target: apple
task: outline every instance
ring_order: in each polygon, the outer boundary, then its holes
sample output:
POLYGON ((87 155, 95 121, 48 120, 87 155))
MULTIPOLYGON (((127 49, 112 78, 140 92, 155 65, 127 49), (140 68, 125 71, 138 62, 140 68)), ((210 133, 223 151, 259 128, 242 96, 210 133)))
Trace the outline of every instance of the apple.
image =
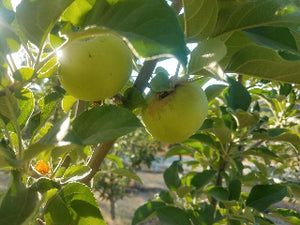
POLYGON ((143 122, 148 132, 157 140, 167 143, 176 143, 184 141, 188 138, 200 128, 207 115, 208 109, 208 102, 205 93, 198 83, 182 83, 177 85, 174 90, 167 93, 166 92, 158 93, 150 93, 147 97, 147 106, 143 108, 141 114, 143 122))
POLYGON ((59 78, 62 86, 69 94, 79 99, 87 101, 97 101, 112 97, 119 92, 129 79, 132 69, 132 55, 130 50, 128 47, 120 37, 111 33, 104 33, 99 35, 72 41, 72 42, 62 49, 62 54, 59 60, 59 78))

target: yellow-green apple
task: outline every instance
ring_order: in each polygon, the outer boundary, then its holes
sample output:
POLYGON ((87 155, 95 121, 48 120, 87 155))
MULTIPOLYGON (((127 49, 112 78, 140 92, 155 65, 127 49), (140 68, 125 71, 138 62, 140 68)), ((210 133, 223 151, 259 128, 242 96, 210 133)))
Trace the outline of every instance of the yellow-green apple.
POLYGON ((97 101, 112 97, 118 93, 129 79, 132 69, 132 54, 126 43, 117 35, 110 33, 104 33, 96 36, 75 40, 62 49, 62 54, 59 60, 59 75, 60 81, 64 89, 71 95, 79 99, 87 101, 97 101))
POLYGON ((188 138, 200 128, 207 115, 208 109, 208 104, 206 96, 200 85, 194 82, 195 83, 182 83, 176 86, 174 90, 167 93, 150 93, 147 97, 147 106, 142 109, 142 120, 148 132, 156 139, 166 143, 177 143, 185 140, 188 138))

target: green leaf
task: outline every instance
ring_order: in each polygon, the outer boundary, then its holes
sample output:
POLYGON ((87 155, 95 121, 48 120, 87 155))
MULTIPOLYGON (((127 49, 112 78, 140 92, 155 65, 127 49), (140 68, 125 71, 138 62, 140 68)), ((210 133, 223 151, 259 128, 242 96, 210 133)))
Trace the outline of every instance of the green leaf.
POLYGON ((35 211, 39 200, 37 192, 33 190, 29 189, 22 183, 20 174, 16 171, 12 171, 12 180, 9 188, 6 193, 1 202, 0 211, 0 224, 19 225, 24 223, 35 211))
POLYGON ((5 96, 0 97, 0 114, 9 119, 14 123, 17 123, 17 117, 20 113, 20 108, 19 108, 17 99, 12 95, 8 92, 7 92, 5 96))
POLYGON ((184 147, 185 146, 177 145, 168 150, 164 157, 164 159, 165 159, 169 158, 173 156, 184 155, 192 155, 193 152, 189 149, 184 147))
POLYGON ((214 75, 217 79, 223 79, 223 73, 222 69, 218 67, 218 63, 226 54, 227 50, 225 44, 221 41, 217 39, 209 39, 199 43, 197 47, 191 52, 190 61, 188 67, 188 73, 191 74, 203 75, 204 71, 207 71, 214 75))
POLYGON ((119 169, 115 169, 110 172, 123 176, 124 176, 128 178, 132 179, 139 182, 141 185, 143 182, 139 176, 138 176, 134 173, 128 169, 122 168, 117 168, 119 169))
POLYGON ((256 209, 261 212, 268 208, 271 205, 282 200, 288 194, 286 185, 277 184, 273 184, 271 185, 256 185, 251 189, 248 199, 247 197, 246 205, 256 209))
POLYGON ((266 147, 264 146, 262 146, 258 148, 252 148, 248 150, 243 152, 243 155, 247 156, 248 155, 260 156, 264 158, 268 158, 278 160, 280 159, 276 154, 266 147))
POLYGON ((228 191, 224 188, 223 187, 215 186, 216 187, 209 188, 207 192, 210 195, 218 201, 227 200, 229 199, 229 195, 230 195, 228 191))
POLYGON ((162 225, 191 225, 191 223, 187 214, 185 211, 179 208, 171 206, 164 206, 166 207, 161 207, 156 210, 157 211, 157 215, 162 225))
POLYGON ((83 165, 73 165, 69 167, 68 167, 65 172, 63 178, 61 180, 62 183, 73 182, 78 180, 86 176, 90 173, 91 169, 90 167, 83 165))
POLYGON ((299 10, 291 1, 273 0, 266 0, 262 1, 254 1, 242 3, 234 4, 229 7, 225 7, 220 10, 218 16, 217 24, 214 31, 213 36, 220 36, 234 31, 257 27, 266 26, 282 25, 283 26, 287 24, 299 24, 300 18, 299 10))
POLYGON ((107 159, 113 161, 119 168, 123 168, 124 167, 123 163, 119 157, 115 155, 109 154, 107 155, 106 155, 105 159, 107 159))
POLYGON ((256 77, 269 80, 275 80, 290 83, 295 83, 300 84, 300 61, 287 61, 283 59, 273 50, 258 46, 251 45, 242 49, 235 54, 233 56, 226 69, 226 72, 231 73, 236 73, 244 75, 256 77))
POLYGON ((172 204, 174 203, 174 199, 172 194, 168 191, 164 190, 163 190, 159 192, 159 196, 161 200, 162 200, 168 204, 172 204))
POLYGON ((78 100, 78 99, 70 95, 65 95, 62 102, 62 107, 65 113, 67 113, 71 108, 78 100))
POLYGON ((109 141, 124 135, 128 133, 133 131, 141 125, 140 122, 134 114, 130 111, 124 108, 112 105, 105 105, 84 112, 77 117, 74 121, 72 130, 75 135, 81 140, 82 144, 86 145, 91 144, 95 144, 109 141))
POLYGON ((175 55, 185 66, 187 60, 187 52, 184 38, 184 34, 180 26, 179 22, 175 13, 165 1, 159 0, 125 0, 112 4, 105 0, 98 0, 92 10, 88 14, 84 25, 96 25, 108 27, 119 32, 127 38, 133 46, 137 53, 142 57, 151 57, 163 54, 175 55))
POLYGON ((151 89, 155 92, 160 92, 172 90, 171 84, 169 79, 169 75, 168 71, 161 67, 157 67, 155 73, 156 74, 154 78, 152 78, 150 85, 151 85, 151 89))
POLYGON ((30 80, 35 73, 34 69, 33 69, 29 67, 23 67, 14 72, 13 76, 14 78, 15 79, 19 81, 26 81, 30 80))
POLYGON ((219 142, 215 141, 213 137, 210 135, 208 134, 198 133, 193 135, 189 138, 192 139, 194 139, 198 141, 203 144, 206 144, 211 147, 218 150, 221 147, 219 142))
POLYGON ((270 213, 269 215, 271 215, 279 218, 287 222, 292 225, 296 225, 300 224, 300 213, 297 212, 291 209, 277 209, 277 210, 270 213))
POLYGON ((259 114, 255 112, 253 113, 249 113, 242 110, 238 109, 233 115, 236 119, 238 123, 239 128, 241 128, 253 126, 259 122, 259 114))
POLYGON ((15 164, 17 165, 20 163, 17 163, 16 156, 13 150, 10 149, 6 147, 1 144, 0 145, 0 168, 2 168, 12 166, 15 164))
POLYGON ((214 206, 206 203, 202 203, 201 206, 201 210, 187 210, 187 212, 189 216, 192 220, 194 224, 204 225, 205 224, 214 224, 215 220, 214 218, 215 216, 215 211, 214 206))
POLYGON ((0 31, 1 29, 0 38, 0 53, 4 53, 2 54, 5 55, 9 53, 16 52, 19 50, 20 46, 20 41, 18 36, 7 22, 1 18, 2 13, 0 10, 0 31))
POLYGON ((39 1, 23 0, 18 6, 16 12, 16 18, 18 23, 21 30, 28 39, 33 43, 39 47, 41 47, 41 45, 44 41, 54 25, 60 17, 63 12, 74 0, 67 0, 63 1, 59 0, 43 1, 39 1))
POLYGON ((48 179, 50 178, 43 178, 45 177, 38 179, 29 189, 37 191, 43 194, 52 189, 61 189, 61 186, 57 183, 55 181, 48 179))
POLYGON ((82 184, 78 183, 69 183, 62 189, 52 198, 48 202, 45 208, 45 220, 47 224, 64 225, 69 224, 84 225, 88 224, 92 224, 107 225, 103 218, 99 210, 97 202, 92 193, 90 189, 86 186, 82 184))
POLYGON ((179 172, 183 169, 178 161, 176 161, 172 163, 170 167, 165 170, 163 175, 164 181, 167 186, 170 190, 175 190, 180 187, 181 183, 181 180, 179 176, 179 172))
POLYGON ((196 173, 192 179, 191 180, 191 184, 198 189, 202 188, 206 185, 215 177, 216 171, 212 170, 205 170, 202 172, 196 173))
POLYGON ((207 98, 208 102, 212 101, 213 100, 223 92, 223 91, 227 86, 228 85, 218 84, 213 84, 215 85, 211 85, 206 88, 205 91, 207 98))
POLYGON ((139 223, 144 221, 154 214, 158 208, 166 206, 164 202, 156 201, 148 201, 147 203, 141 206, 135 211, 132 221, 131 225, 135 225, 139 224, 139 223))
POLYGON ((251 103, 251 97, 249 93, 245 87, 240 83, 236 81, 231 78, 228 78, 229 85, 228 93, 225 94, 225 99, 226 97, 228 107, 232 108, 234 110, 241 109, 245 111, 247 111, 251 103))
POLYGON ((222 143, 226 143, 231 141, 231 130, 227 127, 225 125, 223 120, 219 118, 213 118, 211 119, 206 119, 199 130, 201 131, 205 131, 209 132, 213 134, 218 138, 219 138, 222 143))
POLYGON ((289 130, 285 130, 279 129, 273 128, 275 129, 270 129, 266 131, 258 132, 253 133, 253 139, 256 140, 260 140, 258 139, 264 140, 279 141, 284 142, 288 142, 296 145, 300 145, 300 136, 299 134, 289 130))
POLYGON ((297 44, 294 37, 290 31, 287 27, 271 27, 261 26, 263 27, 258 27, 244 30, 243 32, 251 39, 256 43, 261 46, 270 48, 276 50, 284 50, 295 53, 298 53, 298 49, 297 44))
POLYGON ((92 9, 96 1, 97 0, 76 0, 66 9, 61 18, 64 21, 68 21, 72 23, 73 25, 77 26, 81 25, 84 20, 84 16, 92 9))
POLYGON ((133 110, 139 107, 145 106, 146 102, 143 96, 139 90, 134 87, 132 87, 125 90, 124 95, 121 99, 125 107, 131 110, 133 110))
POLYGON ((198 1, 192 0, 183 0, 184 10, 185 27, 185 31, 186 37, 188 41, 196 41, 207 39, 210 35, 214 29, 217 21, 218 13, 218 7, 217 0, 202 0, 198 1))
POLYGON ((241 193, 241 181, 237 179, 233 180, 232 179, 229 183, 228 189, 229 191, 229 196, 228 200, 234 200, 238 201, 241 193))

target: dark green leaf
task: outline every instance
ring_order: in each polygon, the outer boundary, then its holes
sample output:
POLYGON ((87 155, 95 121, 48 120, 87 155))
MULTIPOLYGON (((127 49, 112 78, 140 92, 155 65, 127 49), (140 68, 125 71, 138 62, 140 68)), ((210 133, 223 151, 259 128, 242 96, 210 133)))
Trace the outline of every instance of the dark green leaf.
POLYGON ((163 190, 159 192, 159 196, 161 200, 162 200, 168 204, 173 204, 174 201, 173 196, 169 191, 163 190))
POLYGON ((189 216, 192 220, 194 224, 204 225, 209 224, 214 224, 215 220, 214 217, 215 210, 213 206, 206 203, 203 203, 200 205, 201 209, 199 210, 187 210, 187 212, 189 216))
POLYGON ((69 183, 62 189, 52 198, 48 202, 45 208, 45 220, 47 224, 63 225, 70 224, 76 224, 80 225, 89 224, 107 225, 103 218, 99 210, 97 202, 92 193, 90 189, 86 186, 82 184, 78 183, 69 183))
POLYGON ((228 78, 228 81, 230 85, 228 91, 225 96, 226 98, 228 107, 232 108, 234 110, 241 109, 245 111, 247 111, 250 105, 251 101, 251 97, 249 93, 245 87, 240 83, 236 81, 231 78, 228 78))
POLYGON ((205 170, 202 172, 196 173, 192 179, 191 182, 192 185, 198 189, 202 188, 206 185, 215 177, 216 171, 212 170, 205 170))
POLYGON ((244 48, 234 54, 226 69, 226 72, 231 73, 236 73, 244 75, 256 77, 269 80, 275 80, 290 83, 295 83, 300 84, 300 61, 287 61, 283 59, 273 50, 258 46, 252 45, 244 48))
POLYGON ((121 99, 125 107, 131 110, 135 109, 136 108, 144 106, 146 103, 145 99, 144 98, 138 89, 131 87, 132 88, 128 88, 124 93, 124 97, 123 95, 122 99, 121 99))
POLYGON ((63 12, 74 0, 67 0, 63 1, 59 0, 45 1, 39 1, 23 0, 18 6, 16 12, 16 17, 20 28, 23 32, 26 37, 33 43, 39 47, 44 41, 54 25, 57 21, 63 12))
POLYGON ((264 140, 278 141, 287 142, 297 145, 300 145, 300 136, 299 134, 289 130, 278 129, 274 128, 275 129, 269 129, 266 133, 265 131, 261 132, 255 132, 253 135, 253 139, 255 140, 259 139, 264 140))
POLYGON ((169 78, 169 74, 164 68, 158 67, 155 72, 156 73, 155 77, 151 80, 151 89, 155 92, 160 92, 172 90, 171 84, 169 78))
POLYGON ((280 89, 279 94, 282 95, 287 96, 291 93, 292 89, 292 85, 290 84, 280 83, 280 89))
POLYGON ((34 212, 38 203, 38 196, 37 191, 26 188, 24 184, 22 183, 20 174, 16 171, 12 171, 12 180, 9 188, 1 202, 0 211, 0 224, 19 225, 26 221, 34 212))
POLYGON ((286 27, 269 27, 261 26, 263 27, 259 27, 247 29, 246 28, 243 32, 251 39, 258 44, 262 46, 277 50, 284 50, 289 51, 294 53, 298 53, 298 49, 297 44, 294 37, 291 33, 289 29, 286 27))
POLYGON ((165 170, 163 175, 164 179, 164 181, 167 186, 170 190, 175 190, 180 187, 181 183, 180 177, 179 176, 179 172, 183 169, 178 161, 176 161, 172 163, 170 167, 165 170))
POLYGON ((131 225, 136 225, 141 222, 146 220, 148 218, 155 213, 158 208, 166 206, 164 202, 156 201, 150 201, 145 204, 141 206, 135 211, 132 221, 131 225))
POLYGON ((229 7, 224 7, 219 11, 217 24, 213 35, 218 36, 226 34, 234 31, 241 30, 254 27, 267 26, 282 25, 283 27, 286 23, 295 24, 299 24, 300 18, 299 10, 291 1, 273 0, 266 0, 262 1, 247 1, 243 3, 234 4, 229 7))
POLYGON ((236 179, 237 180, 231 180, 229 183, 228 190, 229 188, 229 200, 234 200, 238 201, 240 196, 241 190, 241 181, 236 179))
POLYGON ((162 225, 191 225, 191 223, 187 214, 185 211, 179 208, 171 206, 164 206, 166 207, 161 207, 156 210, 157 211, 157 215, 162 225))
POLYGON ((287 188, 285 185, 277 184, 273 184, 271 185, 257 185, 252 188, 246 202, 246 205, 256 209, 261 212, 268 208, 271 205, 282 200, 288 194, 287 192, 287 188))
POLYGON ((208 190, 208 194, 209 194, 218 201, 227 200, 229 199, 229 193, 226 189, 222 187, 217 186, 215 187, 209 188, 208 190))
POLYGON ((184 0, 183 3, 184 7, 184 11, 185 27, 187 40, 192 41, 196 41, 207 39, 210 35, 214 29, 217 21, 218 11, 218 7, 217 0, 202 0, 198 1, 188 0, 184 0))
POLYGON ((248 150, 243 152, 243 155, 251 155, 260 156, 264 158, 269 158, 279 160, 279 158, 276 154, 266 147, 264 146, 262 146, 258 148, 252 148, 248 150))
POLYGON ((113 2, 102 0, 98 0, 92 10, 88 14, 86 20, 85 25, 95 25, 104 26, 116 30, 129 39, 131 43, 140 56, 145 57, 151 57, 163 54, 170 54, 174 55, 185 65, 187 61, 186 53, 187 54, 184 38, 184 35, 175 13, 164 0, 131 0, 117 1, 114 5, 113 2))
POLYGON ((239 128, 241 128, 253 126, 259 122, 259 114, 254 112, 255 113, 249 113, 239 109, 233 114, 237 120, 239 128))
POLYGON ((82 144, 86 145, 91 144, 95 144, 109 141, 124 135, 128 133, 133 131, 141 125, 138 119, 132 112, 127 109, 120 107, 112 105, 105 105, 84 112, 77 117, 74 121, 72 130, 75 135, 81 140, 82 144))

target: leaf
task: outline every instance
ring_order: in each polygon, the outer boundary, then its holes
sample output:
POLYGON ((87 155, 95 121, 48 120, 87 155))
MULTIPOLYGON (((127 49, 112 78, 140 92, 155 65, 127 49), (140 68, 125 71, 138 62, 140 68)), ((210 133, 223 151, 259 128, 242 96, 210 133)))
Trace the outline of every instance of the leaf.
POLYGON ((283 59, 273 50, 262 47, 252 45, 242 49, 235 54, 234 54, 225 71, 229 73, 236 73, 244 75, 256 77, 268 80, 275 80, 284 82, 289 83, 295 83, 300 84, 300 61, 287 61, 283 59))
POLYGON ((219 73, 214 73, 216 65, 218 65, 218 63, 226 54, 227 50, 225 44, 221 41, 217 39, 207 39, 209 40, 201 41, 195 49, 191 52, 190 61, 188 67, 188 73, 191 74, 203 75, 204 71, 206 70, 210 72, 218 79, 223 79, 223 70, 219 73))
POLYGON ((33 69, 29 67, 23 67, 19 69, 14 72, 13 75, 14 79, 15 79, 22 82, 22 81, 26 81, 30 80, 35 73, 34 69, 33 69))
POLYGON ((203 144, 206 144, 211 147, 218 150, 221 147, 219 142, 215 141, 211 135, 207 134, 198 133, 193 135, 189 138, 192 139, 194 139, 198 141, 203 144))
POLYGON ((125 90, 124 95, 121 99, 125 107, 131 110, 133 110, 139 107, 145 106, 146 102, 143 96, 139 90, 134 87, 131 87, 125 90))
POLYGON ((205 131, 209 132, 213 134, 223 143, 230 142, 231 140, 231 130, 227 127, 225 125, 223 120, 219 118, 213 118, 211 119, 206 119, 199 130, 200 131, 205 131))
POLYGON ((241 109, 245 111, 247 111, 251 103, 251 97, 249 93, 245 87, 240 83, 236 81, 231 78, 228 78, 229 86, 228 93, 225 94, 225 99, 226 97, 228 107, 232 108, 234 110, 241 109))
POLYGON ((242 110, 238 109, 233 115, 236 119, 238 123, 239 128, 249 127, 252 126, 256 125, 259 121, 259 114, 254 112, 255 113, 249 113, 242 110))
POLYGON ((34 190, 39 192, 43 194, 52 189, 58 189, 58 190, 62 187, 59 184, 52 180, 43 177, 43 178, 38 179, 30 188, 32 190, 34 190))
POLYGON ((169 158, 173 156, 184 155, 192 155, 193 152, 189 149, 188 148, 184 148, 184 146, 178 145, 175 146, 168 150, 164 157, 164 159, 165 159, 169 158))
POLYGON ((202 188, 206 185, 215 177, 216 171, 212 170, 204 170, 203 172, 199 172, 194 175, 194 176, 191 180, 191 185, 192 185, 198 189, 202 188))
POLYGON ((77 101, 78 99, 70 95, 65 95, 62 102, 62 107, 65 113, 67 113, 71 108, 77 101))
POLYGON ((183 169, 178 161, 176 161, 172 163, 170 167, 165 170, 163 175, 164 181, 167 186, 170 190, 175 190, 180 187, 181 183, 181 180, 179 176, 179 172, 183 169))
POLYGON ((0 38, 0 53, 3 53, 3 55, 10 54, 8 53, 16 52, 19 50, 20 46, 20 41, 18 35, 14 32, 9 24, 1 18, 2 12, 0 12, 0 31, 1 29, 0 38))
POLYGON ((287 188, 285 185, 277 184, 274 184, 270 185, 255 185, 251 190, 246 202, 246 205, 256 209, 257 210, 261 212, 268 208, 271 205, 282 200, 288 194, 287 192, 287 188))
POLYGON ((209 188, 207 192, 214 198, 218 201, 227 200, 229 199, 229 192, 224 188, 223 187, 215 186, 216 187, 209 188))
POLYGON ((145 58, 157 56, 163 54, 174 55, 185 65, 187 61, 187 52, 184 38, 184 34, 180 26, 179 22, 175 13, 165 1, 159 0, 128 0, 118 1, 114 4, 111 3, 105 0, 98 0, 92 10, 88 13, 84 25, 96 25, 108 27, 119 32, 127 38, 140 56, 145 58))
POLYGON ((144 221, 148 218, 155 213, 158 208, 166 206, 164 202, 156 201, 148 201, 147 203, 141 206, 135 211, 132 221, 131 225, 135 225, 139 224, 139 223, 144 221))
POLYGON ((172 204, 174 203, 174 199, 172 194, 168 191, 164 190, 163 190, 159 192, 159 198, 168 204, 172 204))
POLYGON ((43 1, 39 1, 23 0, 18 6, 16 10, 16 17, 19 27, 24 34, 28 39, 30 41, 36 45, 36 46, 40 47, 46 38, 48 34, 63 12, 74 0, 67 0, 63 1, 59 0, 43 1))
POLYGON ((233 180, 232 179, 229 183, 228 189, 229 191, 229 196, 228 200, 234 200, 238 201, 241 193, 241 181, 237 179, 233 180))
POLYGON ((243 155, 247 156, 248 155, 260 156, 264 158, 268 158, 277 160, 281 160, 280 159, 276 154, 266 147, 264 146, 262 146, 258 148, 252 148, 248 150, 243 152, 243 155))
POLYGON ((257 132, 253 133, 253 139, 256 140, 260 140, 258 139, 265 140, 275 141, 288 142, 296 145, 300 145, 300 136, 299 134, 289 130, 284 130, 284 131, 281 129, 279 130, 275 128, 274 129, 270 129, 266 131, 261 132, 257 132), (276 133, 279 132, 281 133, 276 133))
POLYGON ((105 159, 107 159, 113 161, 119 168, 123 168, 124 167, 123 163, 119 157, 115 155, 109 154, 107 155, 106 155, 105 159))
POLYGON ((273 27, 261 26, 263 27, 259 27, 243 30, 243 31, 246 35, 256 43, 259 45, 276 50, 283 50, 294 53, 298 53, 298 49, 297 44, 294 37, 290 31, 287 27, 273 27))
POLYGON ((220 36, 234 31, 241 30, 249 28, 272 25, 273 26, 277 25, 277 26, 289 24, 299 24, 300 18, 299 10, 291 1, 273 0, 266 0, 264 1, 259 1, 249 2, 234 4, 229 7, 222 8, 219 12, 218 17, 217 23, 214 31, 212 36, 220 36))
POLYGON ((72 131, 81 141, 81 143, 85 145, 101 143, 109 141, 124 135, 135 130, 137 128, 141 126, 140 122, 134 114, 130 111, 124 108, 112 105, 105 105, 84 112, 77 117, 72 124, 72 131))
POLYGON ((24 184, 22 183, 20 174, 16 171, 12 171, 12 180, 9 188, 3 198, 1 202, 0 211, 0 224, 19 225, 26 221, 34 212, 39 201, 37 192, 33 190, 26 188, 24 184))
POLYGON ((19 108, 17 99, 12 95, 10 93, 6 93, 6 95, 1 97, 0 98, 0 114, 6 117, 12 121, 13 123, 17 123, 17 117, 20 113, 20 109, 19 108))
POLYGON ((14 151, 7 147, 0 144, 0 168, 9 167, 20 167, 22 165, 22 161, 21 160, 17 160, 16 156, 14 151))
POLYGON ((214 224, 215 220, 214 217, 215 211, 214 206, 206 203, 202 203, 201 206, 201 210, 187 210, 187 212, 189 216, 192 220, 194 224, 214 224))
POLYGON ((73 182, 79 180, 84 177, 85 177, 90 173, 91 169, 90 167, 83 165, 73 165, 69 167, 68 167, 65 172, 63 178, 61 180, 62 183, 73 182))
POLYGON ((270 213, 269 214, 269 215, 277 217, 287 222, 292 225, 298 225, 300 222, 300 213, 297 212, 291 209, 279 209, 281 208, 277 209, 277 210, 270 213))
POLYGON ((166 207, 161 207, 156 210, 157 211, 157 215, 162 225, 191 225, 191 223, 187 214, 185 211, 179 208, 171 206, 164 206, 166 207))
POLYGON ((214 84, 209 86, 205 89, 205 91, 207 98, 208 102, 212 101, 213 100, 222 93, 222 92, 227 86, 228 85, 218 84, 214 84))
POLYGON ((171 84, 169 79, 169 75, 168 71, 161 67, 157 67, 155 73, 156 75, 152 79, 150 83, 151 87, 151 89, 155 92, 160 92, 172 90, 171 84))
POLYGON ((86 186, 82 184, 78 183, 69 183, 62 189, 52 198, 48 202, 45 208, 45 220, 47 224, 63 225, 68 224, 75 224, 79 225, 92 224, 107 225, 103 218, 99 210, 97 202, 92 193, 90 189, 86 186))
POLYGON ((110 172, 123 176, 124 176, 128 178, 132 179, 139 182, 141 184, 144 182, 141 179, 141 178, 131 171, 127 169, 121 168, 117 168, 119 169, 115 169, 110 172))
POLYGON ((193 41, 198 42, 196 41, 207 39, 210 35, 214 29, 217 21, 218 13, 218 7, 217 0, 202 0, 198 1, 194 0, 184 0, 183 2, 184 8, 185 30, 186 37, 188 41, 193 41))
POLYGON ((92 9, 94 5, 96 0, 75 0, 65 11, 61 17, 62 21, 68 21, 72 23, 73 25, 77 26, 81 25, 84 20, 84 16, 92 9))

